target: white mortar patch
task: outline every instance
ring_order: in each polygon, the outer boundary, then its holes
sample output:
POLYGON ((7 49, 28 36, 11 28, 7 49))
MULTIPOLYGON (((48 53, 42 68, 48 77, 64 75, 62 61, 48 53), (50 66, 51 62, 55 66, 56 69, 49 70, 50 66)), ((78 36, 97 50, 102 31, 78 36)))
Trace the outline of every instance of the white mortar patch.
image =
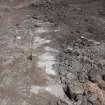
POLYGON ((64 96, 64 92, 61 86, 59 85, 51 85, 53 86, 46 87, 45 90, 49 92, 51 94, 57 97, 63 98, 64 96))
POLYGON ((63 88, 62 90, 62 86, 58 85, 50 85, 52 86, 47 86, 43 87, 39 86, 32 86, 30 92, 35 94, 39 94, 39 92, 44 92, 44 91, 48 92, 53 95, 60 98, 63 98, 65 94, 64 93, 63 88))
POLYGON ((44 87, 36 86, 31 86, 30 92, 36 94, 38 94, 42 89, 43 91, 44 87))
POLYGON ((39 37, 35 37, 33 43, 33 47, 36 48, 40 47, 41 45, 46 44, 51 42, 51 40, 49 40, 39 37))
POLYGON ((42 68, 40 69, 45 69, 46 73, 50 75, 56 75, 56 72, 54 71, 53 66, 56 62, 55 61, 55 56, 48 52, 47 52, 43 54, 39 57, 38 67, 42 68))
POLYGON ((46 46, 43 48, 47 51, 56 52, 58 53, 59 51, 56 49, 52 48, 48 46, 46 46))
POLYGON ((19 39, 17 40, 21 39, 21 36, 17 36, 16 39, 19 39))
POLYGON ((40 34, 49 32, 50 31, 46 28, 42 27, 38 28, 35 30, 35 34, 36 33, 40 34))

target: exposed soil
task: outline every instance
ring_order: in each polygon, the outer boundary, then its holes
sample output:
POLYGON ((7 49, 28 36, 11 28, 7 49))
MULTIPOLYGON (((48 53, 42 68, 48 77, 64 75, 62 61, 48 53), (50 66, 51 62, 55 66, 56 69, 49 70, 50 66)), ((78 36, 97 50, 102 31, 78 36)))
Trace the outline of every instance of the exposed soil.
POLYGON ((103 0, 0 0, 0 105, 105 105, 105 1, 103 0))

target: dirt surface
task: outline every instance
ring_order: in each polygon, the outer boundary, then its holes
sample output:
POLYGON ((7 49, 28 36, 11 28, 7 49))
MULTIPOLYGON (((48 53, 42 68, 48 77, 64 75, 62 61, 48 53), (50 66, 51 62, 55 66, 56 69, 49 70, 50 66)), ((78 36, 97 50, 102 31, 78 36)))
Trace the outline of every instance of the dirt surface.
POLYGON ((0 105, 105 105, 105 1, 103 0, 0 0, 0 105))

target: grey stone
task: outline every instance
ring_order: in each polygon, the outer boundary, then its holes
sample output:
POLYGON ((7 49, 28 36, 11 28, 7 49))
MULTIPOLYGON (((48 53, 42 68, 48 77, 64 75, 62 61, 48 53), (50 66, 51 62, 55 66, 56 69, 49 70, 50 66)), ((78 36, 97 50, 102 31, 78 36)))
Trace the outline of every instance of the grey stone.
POLYGON ((75 81, 74 80, 72 84, 69 84, 68 88, 69 86, 69 92, 72 94, 83 94, 84 90, 83 89, 82 84, 78 83, 80 82, 75 81))

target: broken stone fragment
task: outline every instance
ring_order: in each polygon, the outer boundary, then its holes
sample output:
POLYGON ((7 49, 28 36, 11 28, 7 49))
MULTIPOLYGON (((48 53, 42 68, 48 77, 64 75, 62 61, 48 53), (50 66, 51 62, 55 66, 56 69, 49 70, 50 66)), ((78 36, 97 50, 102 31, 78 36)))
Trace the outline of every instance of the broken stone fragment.
POLYGON ((98 99, 98 97, 96 93, 90 93, 87 95, 87 99, 88 103, 91 103, 93 105, 99 105, 99 103, 97 99, 98 99))
POLYGON ((72 80, 76 79, 76 75, 74 75, 74 74, 69 72, 70 73, 67 73, 66 77, 68 78, 66 79, 72 80))
POLYGON ((87 98, 87 96, 85 94, 82 98, 82 103, 79 105, 88 105, 87 98))
POLYGON ((105 90, 105 83, 103 82, 98 84, 99 88, 105 90))
POLYGON ((88 75, 88 79, 92 82, 100 82, 102 80, 100 75, 100 71, 96 68, 92 68, 94 69, 90 70, 88 74, 86 75, 88 75))
POLYGON ((83 94, 84 92, 84 88, 83 90, 82 84, 78 83, 80 82, 74 81, 73 83, 68 85, 70 95, 71 94, 83 94))
POLYGON ((105 81, 105 74, 102 75, 102 80, 105 81))
POLYGON ((102 70, 104 65, 105 67, 105 60, 103 59, 102 59, 98 61, 98 68, 99 66, 102 70))

